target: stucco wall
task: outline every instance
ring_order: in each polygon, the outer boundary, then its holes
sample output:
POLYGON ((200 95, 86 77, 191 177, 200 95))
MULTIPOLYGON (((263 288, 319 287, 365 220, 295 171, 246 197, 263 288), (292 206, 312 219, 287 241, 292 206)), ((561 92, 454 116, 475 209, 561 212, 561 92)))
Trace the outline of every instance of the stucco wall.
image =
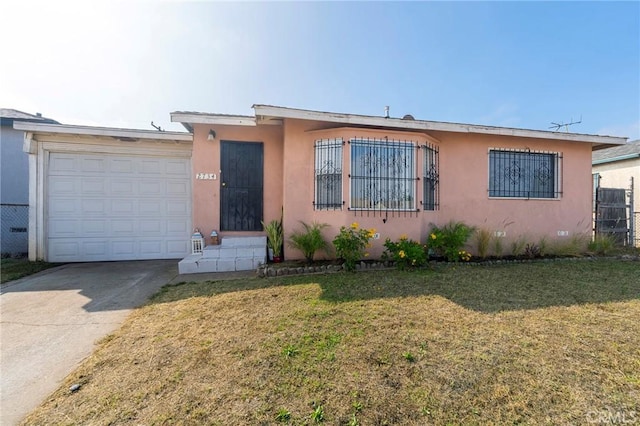
MULTIPOLYGON (((470 225, 506 233, 504 240, 505 248, 512 240, 523 237, 529 242, 537 242, 539 238, 557 239, 559 230, 568 234, 560 238, 570 238, 577 234, 590 235, 592 215, 591 208, 591 145, 587 143, 552 141, 511 137, 439 132, 421 133, 366 129, 342 128, 327 129, 328 123, 285 119, 283 126, 216 126, 216 141, 208 141, 206 137, 211 125, 197 125, 195 129, 193 164, 193 172, 219 172, 220 140, 264 141, 265 165, 265 221, 277 218, 283 205, 285 237, 300 226, 300 221, 310 222, 315 221, 328 224, 325 235, 331 241, 341 226, 347 226, 354 221, 367 228, 375 228, 381 237, 374 241, 370 251, 372 258, 382 254, 384 238, 397 239, 403 233, 423 242, 432 224, 443 225, 451 220, 462 221, 470 225), (349 150, 346 144, 343 153, 343 199, 346 203, 342 210, 314 210, 314 142, 319 139, 342 137, 345 142, 354 137, 385 138, 415 141, 418 145, 428 142, 438 146, 440 155, 440 209, 435 211, 401 212, 383 212, 349 211, 349 150), (562 154, 562 196, 558 199, 491 199, 488 195, 488 152, 491 148, 557 152, 562 154)), ((209 233, 211 229, 219 229, 219 181, 194 181, 194 225, 209 233)), ((301 254, 286 247, 285 254, 287 258, 300 258, 301 254)), ((418 200, 422 199, 422 181, 418 180, 415 192, 418 200)), ((421 177, 423 157, 418 154, 416 172, 421 177)))
MULTIPOLYGON (((451 220, 461 221, 474 226, 505 233, 505 248, 511 240, 523 237, 532 243, 544 236, 551 240, 558 238, 558 231, 567 231, 566 239, 578 234, 590 235, 591 229, 591 144, 441 132, 417 133, 355 129, 343 129, 311 131, 322 127, 321 123, 287 120, 285 124, 284 198, 285 214, 285 230, 290 231, 297 227, 299 220, 320 222, 330 224, 325 234, 332 239, 340 227, 356 221, 362 226, 376 229, 381 237, 372 243, 371 256, 377 256, 383 252, 382 244, 386 238, 397 239, 403 232, 415 239, 424 240, 432 224, 440 226, 451 220), (435 140, 440 152, 440 210, 408 214, 401 212, 384 214, 361 211, 348 211, 349 199, 349 147, 344 148, 343 198, 347 203, 342 211, 315 211, 312 204, 314 195, 313 146, 315 139, 341 137, 346 141, 353 137, 367 137, 412 140, 418 144, 435 140), (488 152, 490 148, 503 148, 562 153, 562 196, 558 199, 491 199, 488 195, 488 152)), ((417 169, 420 176, 422 168, 422 155, 417 155, 417 169)), ((416 195, 421 200, 422 182, 418 180, 416 195)))
MULTIPOLYGON (((282 207, 282 164, 283 158, 282 127, 269 125, 255 127, 241 126, 223 126, 195 125, 194 130, 194 137, 192 163, 193 178, 193 226, 207 235, 213 230, 220 231, 220 185, 221 181, 220 170, 220 141, 255 142, 263 142, 264 158, 264 222, 274 219, 279 219, 282 207), (216 173, 216 180, 199 180, 194 177, 199 173, 216 173), (208 137, 210 128, 216 131, 216 139, 209 141, 208 137)), ((224 235, 233 235, 228 232, 224 235)))

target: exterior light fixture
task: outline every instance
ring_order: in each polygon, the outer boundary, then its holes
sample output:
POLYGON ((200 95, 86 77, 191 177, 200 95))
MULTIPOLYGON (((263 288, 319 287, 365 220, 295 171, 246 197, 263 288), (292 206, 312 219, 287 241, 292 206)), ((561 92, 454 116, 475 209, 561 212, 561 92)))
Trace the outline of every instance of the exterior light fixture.
POLYGON ((216 137, 216 132, 212 129, 210 129, 207 139, 210 141, 214 140, 216 137))

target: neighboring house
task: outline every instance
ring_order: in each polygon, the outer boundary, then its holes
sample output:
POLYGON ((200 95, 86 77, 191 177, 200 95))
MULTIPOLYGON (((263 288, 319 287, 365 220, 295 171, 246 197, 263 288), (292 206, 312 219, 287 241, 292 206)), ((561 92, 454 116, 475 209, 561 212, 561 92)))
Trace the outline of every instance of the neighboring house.
POLYGON ((633 178, 633 209, 635 213, 635 224, 634 228, 635 232, 636 245, 640 245, 640 140, 635 140, 623 145, 613 147, 593 152, 592 159, 592 173, 598 175, 597 180, 600 186, 608 188, 623 188, 627 190, 631 188, 631 178, 633 178))
POLYGON ((601 186, 609 188, 622 188, 629 189, 632 177, 634 182, 634 212, 640 212, 640 140, 631 141, 626 144, 605 149, 594 151, 592 155, 592 172, 600 175, 599 180, 601 186))
POLYGON ((28 253, 28 238, 27 234, 28 222, 29 177, 28 168, 28 155, 23 152, 24 135, 22 131, 14 130, 13 125, 14 121, 52 123, 57 123, 56 121, 43 117, 39 114, 34 115, 11 109, 0 108, 0 151, 1 167, 0 186, 1 221, 0 252, 3 256, 18 256, 28 253))
MULTIPOLYGON (((190 264, 180 271, 201 272, 208 270, 251 269, 255 263, 232 259, 248 253, 241 241, 262 241, 261 252, 264 260, 263 223, 283 216, 286 238, 305 221, 329 224, 324 234, 331 240, 343 226, 356 222, 379 233, 370 250, 372 258, 381 255, 385 238, 397 239, 403 233, 414 239, 424 241, 432 224, 442 225, 454 220, 488 230, 509 242, 521 237, 536 243, 540 237, 563 238, 591 234, 591 149, 625 144, 624 138, 415 120, 312 111, 255 104, 253 116, 181 112, 171 113, 172 121, 182 123, 191 134, 28 124, 16 125, 28 133, 27 143, 31 157, 32 201, 36 207, 31 222, 30 257, 70 261, 173 257, 186 254, 192 229, 197 228, 206 236, 214 229, 223 237, 221 250, 208 246, 203 255, 188 256, 190 264), (145 176, 146 163, 156 161, 145 176), (142 203, 150 196, 152 203, 142 203), (170 204, 161 204, 168 197, 170 204)), ((301 253, 285 248, 287 259, 302 258, 301 253)))

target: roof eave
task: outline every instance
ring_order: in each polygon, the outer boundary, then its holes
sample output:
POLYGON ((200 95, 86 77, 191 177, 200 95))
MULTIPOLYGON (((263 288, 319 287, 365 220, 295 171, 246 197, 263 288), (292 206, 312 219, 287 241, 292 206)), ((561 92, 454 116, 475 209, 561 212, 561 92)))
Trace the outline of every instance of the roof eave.
POLYGON ((634 154, 629 154, 610 158, 594 160, 592 161, 592 165, 596 165, 609 163, 621 161, 629 160, 637 158, 640 158, 640 153, 632 153, 634 154))
POLYGON ((244 126, 256 126, 256 121, 255 117, 240 115, 221 115, 217 114, 195 113, 173 112, 170 114, 172 122, 181 122, 191 133, 193 130, 193 124, 200 124, 223 125, 244 126))
POLYGON ((193 138, 191 134, 182 132, 173 132, 150 130, 127 129, 69 125, 50 124, 23 122, 14 122, 14 129, 30 132, 37 134, 59 134, 88 136, 101 137, 110 137, 125 140, 151 140, 164 141, 187 142, 192 142, 193 138))
POLYGON ((253 105, 256 116, 256 122, 260 124, 274 118, 283 118, 343 123, 348 124, 390 128, 463 133, 485 134, 503 136, 549 139, 567 141, 583 142, 600 145, 613 146, 626 143, 627 138, 622 137, 591 135, 511 128, 455 123, 427 121, 421 120, 406 120, 393 118, 304 110, 266 105, 253 105))

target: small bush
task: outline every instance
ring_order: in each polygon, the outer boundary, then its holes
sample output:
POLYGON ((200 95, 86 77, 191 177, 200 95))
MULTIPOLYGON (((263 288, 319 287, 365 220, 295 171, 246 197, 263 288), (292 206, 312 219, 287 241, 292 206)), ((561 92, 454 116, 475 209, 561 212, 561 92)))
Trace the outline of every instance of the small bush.
POLYGON ((526 244, 524 252, 524 256, 530 259, 532 259, 537 258, 541 256, 541 250, 539 246, 535 244, 526 244))
POLYGON ((328 251, 329 245, 322 234, 322 229, 326 228, 328 225, 315 222, 308 224, 301 221, 304 231, 296 231, 291 234, 289 241, 289 246, 302 252, 307 262, 311 263, 313 261, 316 251, 321 250, 328 251))
POLYGON ((580 257, 585 253, 588 245, 588 238, 584 235, 575 235, 568 239, 559 239, 554 242, 549 249, 550 254, 561 257, 580 257))
POLYGON ((588 248, 589 251, 601 256, 605 256, 611 252, 615 247, 615 242, 614 238, 609 235, 605 234, 599 234, 601 235, 596 235, 594 239, 589 243, 588 248))
POLYGON ((429 235, 428 241, 428 247, 432 249, 438 254, 443 256, 449 261, 453 262, 461 260, 461 253, 465 245, 473 233, 475 229, 461 222, 456 222, 452 221, 440 228, 434 225, 429 235))
POLYGON ((369 244, 369 240, 372 238, 376 231, 375 229, 368 230, 364 228, 360 228, 358 223, 354 222, 348 227, 342 226, 338 235, 334 238, 333 243, 335 247, 337 256, 344 261, 346 270, 351 271, 355 269, 356 262, 365 256, 365 250, 369 244))
POLYGON ((383 254, 383 259, 393 260, 397 268, 402 270, 408 267, 418 267, 423 266, 426 262, 427 258, 424 246, 417 242, 408 238, 406 235, 402 235, 398 241, 394 242, 387 238, 384 244, 385 250, 383 254))

